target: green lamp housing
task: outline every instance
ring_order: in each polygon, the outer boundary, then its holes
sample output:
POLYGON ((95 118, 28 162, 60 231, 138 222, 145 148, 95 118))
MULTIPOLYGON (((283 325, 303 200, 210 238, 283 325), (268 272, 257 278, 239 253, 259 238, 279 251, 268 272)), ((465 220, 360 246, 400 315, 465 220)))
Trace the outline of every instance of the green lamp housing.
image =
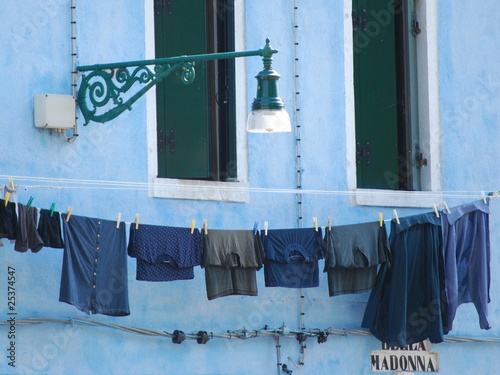
MULTIPOLYGON (((279 96, 278 82, 280 75, 271 68, 272 54, 268 55, 264 55, 264 69, 256 75, 257 81, 257 95, 253 102, 251 110, 247 119, 246 128, 247 132, 259 132, 263 133, 274 132, 291 132, 291 124, 289 116, 285 109, 284 101, 279 96)), ((268 43, 265 45, 271 49, 268 43)))

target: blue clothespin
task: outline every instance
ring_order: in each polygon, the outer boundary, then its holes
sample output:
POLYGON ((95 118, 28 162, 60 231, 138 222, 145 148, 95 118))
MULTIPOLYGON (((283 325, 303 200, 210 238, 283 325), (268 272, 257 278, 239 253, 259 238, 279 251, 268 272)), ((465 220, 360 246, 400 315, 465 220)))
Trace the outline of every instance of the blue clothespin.
POLYGON ((50 210, 50 216, 52 217, 53 215, 56 203, 54 201, 51 205, 50 210))
POLYGON ((254 235, 257 235, 258 233, 258 221, 255 221, 254 223, 253 232, 254 230, 254 235))
POLYGON ((34 199, 33 195, 32 197, 31 195, 27 204, 27 210, 29 210, 29 207, 30 209, 32 203, 34 199))

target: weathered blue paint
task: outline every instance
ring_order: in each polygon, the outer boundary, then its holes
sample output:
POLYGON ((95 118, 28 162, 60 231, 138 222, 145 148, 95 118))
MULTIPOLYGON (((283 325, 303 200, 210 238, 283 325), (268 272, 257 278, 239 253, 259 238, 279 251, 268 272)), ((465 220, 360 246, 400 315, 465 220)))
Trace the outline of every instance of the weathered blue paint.
MULTIPOLYGON (((61 142, 56 135, 33 127, 33 95, 44 93, 71 94, 70 23, 69 0, 28 1, 4 3, 0 15, 0 66, 3 73, 0 88, 0 175, 11 175, 92 180, 147 182, 148 147, 146 133, 146 102, 141 100, 116 120, 79 129, 80 137, 72 144, 61 142)), ((499 160, 500 72, 498 47, 500 10, 494 0, 478 2, 439 1, 439 69, 443 186, 445 191, 500 190, 499 160)), ((264 337, 244 341, 215 339, 202 346, 190 341, 175 346, 170 339, 140 336, 104 328, 51 324, 17 327, 16 368, 6 366, 7 328, 0 326, 0 374, 276 374, 275 342, 264 337)), ((319 0, 298 0, 298 6, 302 169, 303 189, 345 191, 347 187, 344 52, 343 1, 319 0)), ((299 291, 264 287, 262 270, 258 274, 259 297, 230 297, 207 301, 203 269, 195 268, 195 280, 166 283, 151 283, 135 281, 135 262, 129 259, 130 317, 114 318, 99 315, 89 317, 98 321, 163 331, 208 332, 283 326, 298 329, 300 322, 299 291)), ((53 201, 59 211, 73 205, 75 214, 114 220, 118 211, 129 223, 139 211, 143 223, 188 227, 192 219, 208 219, 209 228, 230 229, 251 229, 254 222, 268 220, 272 229, 297 227, 296 195, 252 192, 248 204, 150 198, 146 190, 77 189, 29 188, 20 192, 20 201, 25 204, 32 194, 35 207, 48 208, 53 201)), ((77 1, 78 65, 145 59, 145 1, 89 0, 77 1)), ((7 320, 7 266, 16 267, 17 319, 35 317, 60 318, 90 318, 72 306, 58 302, 62 250, 44 249, 38 254, 18 254, 8 242, 0 252, 0 320, 7 320)), ((289 0, 249 0, 245 2, 246 49, 259 48, 267 36, 279 51, 272 64, 281 75, 280 93, 293 119, 295 112, 293 2, 289 0)), ((295 339, 281 339, 282 361, 297 374, 337 373, 342 374, 369 374, 370 351, 380 349, 380 343, 372 337, 332 336, 322 345, 309 338, 304 368, 295 368, 287 356, 298 362, 301 349, 295 339)), ((295 138, 292 134, 249 135, 249 181, 252 188, 296 189, 295 138)), ((322 273, 319 288, 305 290, 305 327, 310 328, 359 329, 368 294, 328 298, 326 276, 322 273)), ((492 278, 490 313, 491 331, 480 331, 474 307, 468 305, 460 306, 452 334, 477 337, 500 336, 499 284, 500 206, 495 199, 491 205, 492 278)), ((351 207, 346 195, 303 195, 303 226, 310 226, 315 215, 323 226, 329 214, 336 225, 376 220, 378 211, 391 218, 393 207, 351 207)), ((439 354, 442 374, 470 373, 489 374, 499 368, 498 343, 450 344, 432 345, 439 354)), ((253 97, 256 73, 261 69, 261 59, 247 59, 248 108, 253 97)), ((397 208, 400 216, 418 213, 421 209, 397 208)), ((451 198, 446 200, 450 207, 468 200, 451 198)))

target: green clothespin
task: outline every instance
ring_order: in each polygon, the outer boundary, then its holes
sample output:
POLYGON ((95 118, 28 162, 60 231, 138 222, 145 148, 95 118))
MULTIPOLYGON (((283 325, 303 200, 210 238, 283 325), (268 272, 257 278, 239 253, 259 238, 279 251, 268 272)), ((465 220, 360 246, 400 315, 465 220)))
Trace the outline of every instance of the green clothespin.
POLYGON ((34 197, 30 196, 29 200, 27 204, 27 210, 29 210, 29 207, 30 209, 32 203, 34 199, 34 197))
POLYGON ((50 216, 52 217, 53 215, 56 203, 54 201, 51 205, 50 210, 50 216))

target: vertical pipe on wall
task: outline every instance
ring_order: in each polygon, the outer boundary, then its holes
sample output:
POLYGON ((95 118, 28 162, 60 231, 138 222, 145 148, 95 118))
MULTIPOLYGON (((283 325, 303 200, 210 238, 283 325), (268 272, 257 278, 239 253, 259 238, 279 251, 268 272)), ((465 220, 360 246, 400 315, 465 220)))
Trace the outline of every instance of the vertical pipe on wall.
MULTIPOLYGON (((295 116, 296 156, 297 186, 297 222, 298 228, 302 228, 303 223, 302 204, 302 195, 300 191, 302 188, 302 177, 301 154, 301 125, 302 127, 300 108, 299 61, 298 15, 298 0, 294 0, 294 6, 293 10, 294 20, 293 25, 294 47, 294 69, 295 91, 295 116)), ((301 330, 305 329, 304 319, 305 315, 304 310, 304 295, 302 287, 299 291, 300 293, 300 328, 301 330)), ((300 367, 304 364, 305 350, 305 342, 301 342, 301 352, 302 356, 299 361, 299 366, 292 361, 296 366, 300 367)))
MULTIPOLYGON (((75 107, 76 105, 77 85, 78 77, 78 73, 76 69, 76 58, 77 54, 76 49, 76 0, 71 0, 70 10, 71 12, 71 55, 72 91, 72 95, 75 100, 75 107)), ((75 125, 73 129, 73 134, 71 138, 68 138, 64 132, 63 139, 68 142, 73 142, 78 137, 78 133, 77 129, 78 125, 77 121, 78 117, 75 113, 75 125)))

